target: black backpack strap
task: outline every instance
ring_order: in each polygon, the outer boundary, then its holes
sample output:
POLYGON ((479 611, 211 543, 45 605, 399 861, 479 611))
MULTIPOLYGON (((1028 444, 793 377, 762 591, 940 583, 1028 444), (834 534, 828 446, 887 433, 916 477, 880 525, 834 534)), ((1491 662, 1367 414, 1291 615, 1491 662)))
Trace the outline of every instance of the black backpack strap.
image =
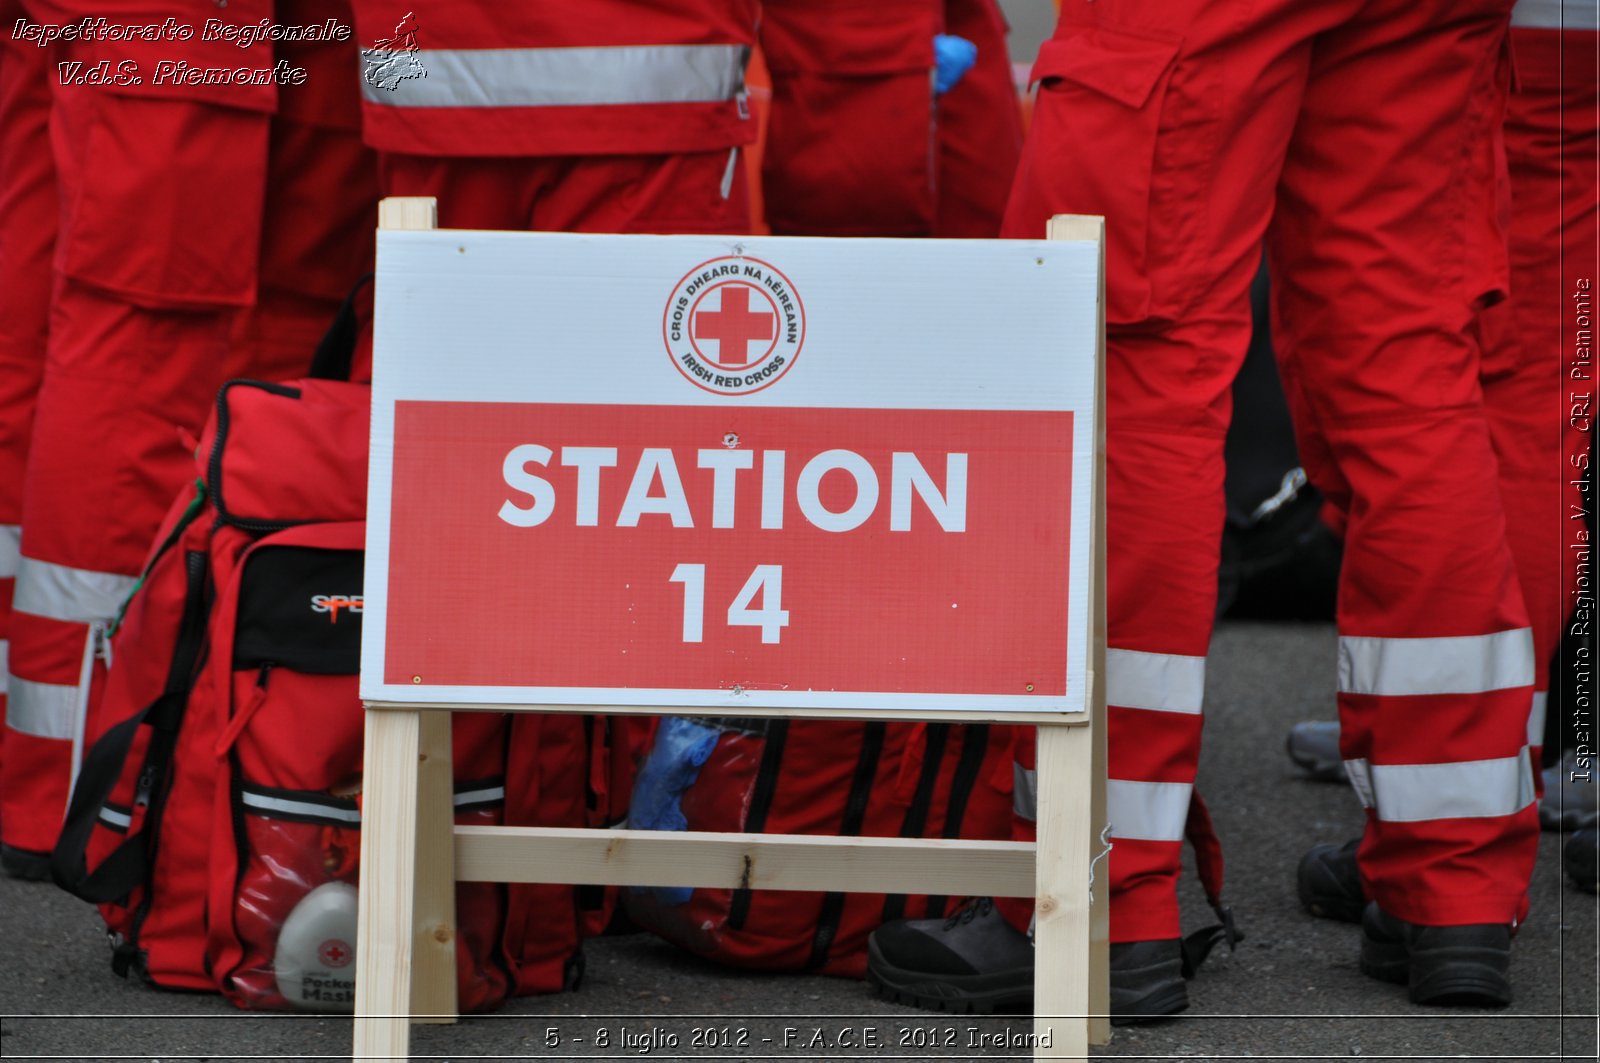
POLYGON ((327 331, 319 342, 314 354, 308 376, 316 379, 349 380, 352 371, 355 348, 359 332, 359 323, 356 311, 357 301, 362 291, 373 278, 373 273, 366 273, 358 280, 341 305, 327 331))
POLYGON ((203 649, 209 603, 206 591, 206 554, 193 550, 185 557, 186 579, 185 603, 163 693, 143 709, 112 727, 95 742, 85 756, 70 799, 66 819, 51 857, 51 875, 59 887, 92 904, 120 901, 145 880, 159 808, 195 670, 203 649), (142 725, 152 728, 133 803, 152 806, 139 830, 130 833, 92 872, 87 869, 87 849, 100 815, 125 770, 134 739, 142 725))
MULTIPOLYGON (((860 836, 863 827, 879 762, 885 742, 887 724, 883 721, 869 721, 864 724, 859 755, 838 833, 842 836, 860 836)), ((813 938, 811 955, 805 967, 809 970, 822 966, 827 960, 842 919, 848 895, 842 892, 831 892, 824 895, 813 938)))
MULTIPOLYGON (((745 818, 744 831, 751 833, 765 832, 766 821, 774 800, 788 735, 790 721, 786 718, 775 718, 761 722, 764 732, 763 749, 745 818)), ((753 899, 749 889, 735 889, 730 899, 726 925, 734 930, 743 930, 753 899)))
POLYGON ((1190 979, 1216 945, 1225 943, 1232 952, 1245 935, 1236 926, 1232 910, 1222 899, 1223 877, 1223 862, 1222 847, 1207 806, 1197 789, 1192 793, 1185 829, 1186 836, 1194 850, 1197 873, 1209 904, 1219 920, 1218 924, 1188 934, 1182 941, 1183 976, 1190 979))
MULTIPOLYGON (((924 751, 920 774, 910 803, 902 820, 900 836, 904 838, 919 838, 923 836, 951 730, 951 724, 931 721, 922 732, 924 751)), ((904 917, 907 900, 907 894, 895 893, 886 896, 882 914, 882 922, 891 922, 904 917)))
MULTIPOLYGON (((87 867, 87 848, 102 811, 122 774, 134 737, 159 704, 159 700, 107 731, 85 755, 70 801, 66 819, 51 856, 51 874, 57 885, 83 900, 96 904, 119 901, 144 881, 148 863, 143 829, 127 837, 91 873, 87 867)), ((156 781, 152 763, 148 758, 137 788, 135 804, 147 801, 156 781)))

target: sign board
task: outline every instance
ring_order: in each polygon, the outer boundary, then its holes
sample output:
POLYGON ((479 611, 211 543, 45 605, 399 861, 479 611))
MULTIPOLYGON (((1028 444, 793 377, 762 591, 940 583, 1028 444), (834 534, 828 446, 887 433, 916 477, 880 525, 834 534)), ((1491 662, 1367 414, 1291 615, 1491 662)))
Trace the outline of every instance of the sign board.
POLYGON ((1086 711, 1087 596, 1093 464, 1098 248, 1080 242, 829 240, 382 230, 375 343, 385 354, 375 374, 362 697, 373 702, 443 705, 649 707, 741 714, 757 709, 1075 714, 1086 711))

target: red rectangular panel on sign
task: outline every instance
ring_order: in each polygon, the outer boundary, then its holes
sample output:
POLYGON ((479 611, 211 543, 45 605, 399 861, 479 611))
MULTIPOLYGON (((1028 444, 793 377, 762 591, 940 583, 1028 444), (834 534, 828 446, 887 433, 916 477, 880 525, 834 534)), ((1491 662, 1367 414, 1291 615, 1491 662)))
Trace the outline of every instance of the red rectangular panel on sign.
POLYGON ((535 404, 398 401, 395 410, 385 682, 428 685, 1062 695, 1066 679, 1072 414, 1068 412, 535 404))

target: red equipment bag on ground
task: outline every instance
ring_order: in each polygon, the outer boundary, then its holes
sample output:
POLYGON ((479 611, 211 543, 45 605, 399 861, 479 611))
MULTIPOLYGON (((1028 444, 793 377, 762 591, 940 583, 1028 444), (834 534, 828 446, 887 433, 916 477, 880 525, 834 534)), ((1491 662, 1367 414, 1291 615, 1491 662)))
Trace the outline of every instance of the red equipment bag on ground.
MULTIPOLYGON (((1010 729, 967 724, 713 719, 667 717, 662 720, 635 784, 629 822, 633 828, 792 834, 1010 839, 1012 814, 1010 729)), ((944 915, 952 898, 859 893, 659 888, 625 890, 625 911, 636 923, 695 953, 728 965, 773 970, 803 970, 860 978, 865 972, 866 937, 884 921, 944 915)))
MULTIPOLYGON (((86 754, 51 868, 60 887, 98 905, 112 939, 112 968, 173 989, 217 989, 245 1009, 349 1010, 354 1004, 355 888, 358 877, 363 718, 358 686, 370 388, 343 382, 355 344, 354 294, 318 349, 313 378, 282 385, 237 380, 224 386, 197 451, 198 485, 169 511, 138 587, 117 622, 91 704, 86 754)), ((457 823, 595 827, 625 814, 631 750, 643 745, 641 719, 620 730, 584 717, 518 717, 518 744, 509 744, 507 716, 474 713, 454 717, 452 734, 457 823)), ((581 936, 605 926, 615 893, 581 886, 462 883, 457 888, 459 1008, 489 1010, 511 993, 547 993, 575 985, 582 970, 581 936)))
MULTIPOLYGON (((636 766, 643 756, 656 724, 657 717, 527 713, 512 716, 507 757, 505 823, 516 826, 599 828, 625 823, 636 766)), ((617 887, 518 883, 508 885, 506 946, 512 960, 517 995, 552 992, 576 987, 584 973, 579 938, 603 934, 618 905, 617 887)), ((457 736, 462 719, 476 714, 456 714, 457 736)))
MULTIPOLYGON (((358 692, 364 522, 345 522, 289 528, 257 540, 245 549, 230 585, 218 587, 206 684, 232 712, 223 719, 212 757, 219 779, 213 801, 207 918, 207 958, 211 974, 222 993, 241 1008, 349 1011, 353 1005, 364 710, 358 692)), ((497 949, 504 916, 501 890, 491 883, 457 885, 459 1005, 463 1011, 482 1011, 501 1002, 509 990, 509 973, 497 949)), ((504 718, 483 714, 454 722, 457 823, 498 825, 503 801, 504 718)))
MULTIPOLYGON (((224 387, 197 451, 197 489, 169 512, 138 587, 115 626, 102 683, 89 724, 89 742, 51 869, 59 885, 99 907, 113 942, 112 968, 167 988, 221 990, 240 1007, 349 1010, 352 1006, 363 709, 357 691, 370 393, 368 387, 327 378, 285 384, 233 381, 224 387)), ((494 884, 458 885, 460 1007, 476 1011, 498 1005, 514 982, 500 940, 505 923, 503 895, 494 884)), ((499 823, 505 748, 505 718, 488 714, 455 724, 458 822, 499 823)), ((333 332, 335 376, 349 370, 349 304, 333 332)), ((576 934, 550 947, 576 950, 576 934)))
POLYGON ((205 963, 205 902, 218 762, 214 746, 230 714, 228 687, 219 688, 207 664, 215 658, 229 659, 231 646, 214 642, 219 589, 235 585, 243 557, 253 545, 291 527, 364 520, 368 388, 334 381, 304 381, 302 387, 233 382, 223 388, 197 457, 199 476, 194 490, 169 512, 138 586, 114 626, 99 694, 92 700, 83 762, 51 869, 59 886, 100 906, 113 940, 113 968, 121 975, 134 968, 155 984, 171 988, 215 989, 205 963))

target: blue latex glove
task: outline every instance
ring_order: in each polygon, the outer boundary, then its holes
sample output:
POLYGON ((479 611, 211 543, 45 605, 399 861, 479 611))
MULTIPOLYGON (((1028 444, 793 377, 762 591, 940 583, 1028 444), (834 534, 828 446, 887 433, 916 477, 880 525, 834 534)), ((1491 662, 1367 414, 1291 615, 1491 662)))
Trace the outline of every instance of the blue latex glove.
POLYGON ((969 40, 956 35, 937 35, 934 39, 935 76, 934 95, 941 95, 954 87, 975 63, 977 55, 977 46, 969 40))
MULTIPOLYGON (((683 831, 688 825, 680 805, 681 796, 696 780, 700 770, 714 750, 720 735, 718 730, 680 717, 668 716, 662 718, 651 749, 636 777, 630 803, 628 826, 635 829, 683 831)), ((688 887, 656 887, 649 890, 661 903, 672 905, 685 903, 694 892, 688 887)))

